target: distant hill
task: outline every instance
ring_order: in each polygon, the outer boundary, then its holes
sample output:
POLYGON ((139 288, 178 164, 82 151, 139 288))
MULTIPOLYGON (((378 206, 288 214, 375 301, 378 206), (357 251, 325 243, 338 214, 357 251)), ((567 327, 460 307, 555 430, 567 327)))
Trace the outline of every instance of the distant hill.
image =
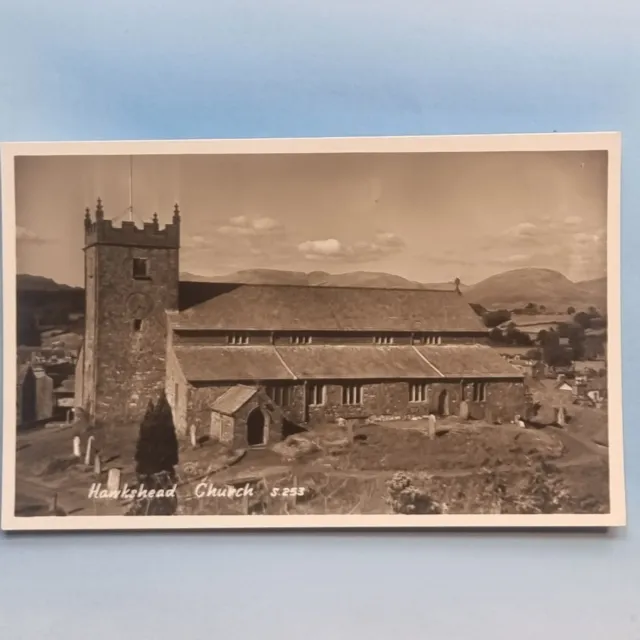
POLYGON ((549 310, 563 311, 570 306, 580 310, 592 305, 602 310, 606 307, 606 278, 578 283, 573 282, 559 272, 550 269, 522 268, 494 275, 468 288, 464 294, 470 302, 481 304, 488 308, 509 308, 522 307, 531 302, 537 305, 545 305, 549 310))
POLYGON ((80 287, 72 287, 68 285, 57 283, 52 279, 41 276, 36 276, 28 274, 17 274, 16 286, 18 291, 69 291, 81 289, 80 287))
MULTIPOLYGON (((423 283, 406 279, 400 276, 379 272, 356 271, 339 274, 332 274, 322 271, 314 271, 309 273, 293 271, 265 269, 252 269, 239 271, 222 276, 208 277, 187 273, 181 273, 181 280, 190 281, 229 282, 251 284, 281 284, 290 285, 364 287, 393 288, 417 288, 450 290, 454 288, 453 283, 423 283)), ((467 287, 460 285, 463 291, 467 287)))

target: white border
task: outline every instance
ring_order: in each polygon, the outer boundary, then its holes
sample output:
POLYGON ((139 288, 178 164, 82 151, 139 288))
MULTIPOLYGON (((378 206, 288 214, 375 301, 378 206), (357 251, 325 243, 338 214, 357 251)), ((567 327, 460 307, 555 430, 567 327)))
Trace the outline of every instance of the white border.
POLYGON ((97 142, 9 143, 1 147, 3 270, 3 351, 4 355, 2 514, 2 529, 7 531, 48 530, 250 529, 405 528, 548 528, 617 527, 626 525, 626 512, 623 449, 621 362, 620 255, 620 211, 621 135, 617 133, 543 134, 347 138, 97 142), (609 425, 610 513, 578 515, 356 515, 244 516, 122 516, 18 517, 14 516, 16 437, 15 431, 16 371, 16 241, 14 161, 16 156, 242 154, 365 153, 399 153, 577 151, 604 150, 608 152, 607 260, 609 425))

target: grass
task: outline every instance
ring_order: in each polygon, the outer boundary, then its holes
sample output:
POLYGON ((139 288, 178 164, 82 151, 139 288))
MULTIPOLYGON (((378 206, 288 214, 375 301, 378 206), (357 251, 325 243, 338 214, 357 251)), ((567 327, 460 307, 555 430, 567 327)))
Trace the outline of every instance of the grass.
MULTIPOLYGON (((553 428, 538 430, 517 428, 513 425, 492 426, 479 422, 461 423, 454 418, 439 422, 438 436, 430 440, 421 421, 358 426, 351 432, 335 425, 326 425, 292 439, 273 449, 231 452, 215 442, 206 442, 196 449, 182 445, 178 469, 178 514, 190 515, 273 514, 391 514, 415 504, 418 512, 475 513, 600 513, 609 510, 607 454, 572 448, 572 441, 553 428), (255 494, 248 499, 195 496, 194 489, 199 481, 221 487, 231 483, 251 483, 255 494), (293 486, 304 488, 304 496, 284 497, 282 489, 293 486), (401 471, 408 485, 393 493, 394 475, 401 471)), ((133 454, 138 430, 130 424, 89 431, 82 427, 34 432, 19 437, 17 459, 18 478, 17 511, 24 515, 34 515, 57 494, 59 507, 71 515, 124 514, 123 505, 101 504, 86 497, 91 482, 106 480, 106 470, 113 465, 122 468, 122 482, 133 480, 133 454), (104 463, 100 479, 78 459, 71 457, 73 435, 80 435, 84 447, 91 432, 104 463)), ((574 433, 590 429, 592 422, 602 424, 601 412, 585 421, 578 415, 570 426, 574 433)))

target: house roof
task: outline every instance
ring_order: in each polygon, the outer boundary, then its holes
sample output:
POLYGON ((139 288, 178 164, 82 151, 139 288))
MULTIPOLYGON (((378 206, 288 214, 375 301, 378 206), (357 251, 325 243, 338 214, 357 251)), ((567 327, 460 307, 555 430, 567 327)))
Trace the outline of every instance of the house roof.
POLYGON ((258 388, 241 385, 237 385, 226 391, 219 397, 215 400, 211 406, 211 410, 227 415, 233 415, 258 393, 258 388))
POLYGON ((446 345, 417 347, 413 346, 347 345, 307 345, 282 347, 268 346, 239 346, 173 347, 176 358, 188 382, 207 382, 237 380, 245 381, 311 379, 421 379, 460 378, 504 378, 523 379, 523 374, 507 362, 490 347, 481 345, 446 345))
POLYGON ((464 345, 452 344, 450 345, 426 346, 416 347, 417 351, 423 356, 445 377, 493 377, 522 378, 523 374, 501 356, 492 347, 481 345, 464 345))
POLYGON ((172 316, 173 327, 199 329, 277 331, 379 331, 390 332, 407 331, 472 332, 487 333, 486 329, 480 319, 461 295, 454 291, 418 289, 392 289, 284 285, 221 284, 215 283, 181 282, 180 287, 180 312, 172 316))
POLYGON ((284 364, 273 346, 252 346, 198 347, 175 346, 174 351, 177 360, 188 382, 205 382, 236 380, 279 380, 294 379, 294 377, 284 364))

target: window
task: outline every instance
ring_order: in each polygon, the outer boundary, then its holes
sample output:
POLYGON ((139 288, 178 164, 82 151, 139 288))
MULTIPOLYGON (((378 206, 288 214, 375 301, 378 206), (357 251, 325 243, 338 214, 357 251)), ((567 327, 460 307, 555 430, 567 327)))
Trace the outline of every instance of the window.
POLYGON ((291 336, 290 340, 291 344, 297 345, 310 344, 311 344, 312 340, 311 336, 307 335, 301 335, 297 336, 291 336))
POLYGON ((347 385, 342 387, 342 404, 347 405, 357 405, 362 404, 362 385, 347 385))
POLYGON ((473 383, 473 402, 486 402, 486 383, 481 382, 473 383))
POLYGON ((435 336, 432 335, 428 336, 423 336, 421 340, 421 344, 432 345, 441 344, 441 336, 435 336))
POLYGON ((308 402, 310 406, 319 406, 325 404, 326 398, 326 387, 322 384, 311 384, 308 389, 308 402))
POLYGON ((135 332, 139 332, 141 330, 142 326, 142 320, 140 319, 134 319, 133 324, 133 329, 135 332))
POLYGON ((373 340, 375 344, 383 345, 387 345, 395 343, 394 342, 394 338, 391 336, 375 336, 373 340))
POLYGON ((138 279, 146 279, 149 277, 148 260, 147 258, 133 258, 133 278, 138 279))
POLYGON ((249 336, 241 334, 230 334, 227 339, 228 344, 233 345, 245 345, 249 344, 249 336))
POLYGON ((275 404, 281 407, 285 407, 291 404, 291 387, 287 385, 267 386, 266 391, 268 396, 275 404))
POLYGON ((419 403, 425 403, 428 399, 428 385, 425 383, 410 383, 410 402, 419 403))

